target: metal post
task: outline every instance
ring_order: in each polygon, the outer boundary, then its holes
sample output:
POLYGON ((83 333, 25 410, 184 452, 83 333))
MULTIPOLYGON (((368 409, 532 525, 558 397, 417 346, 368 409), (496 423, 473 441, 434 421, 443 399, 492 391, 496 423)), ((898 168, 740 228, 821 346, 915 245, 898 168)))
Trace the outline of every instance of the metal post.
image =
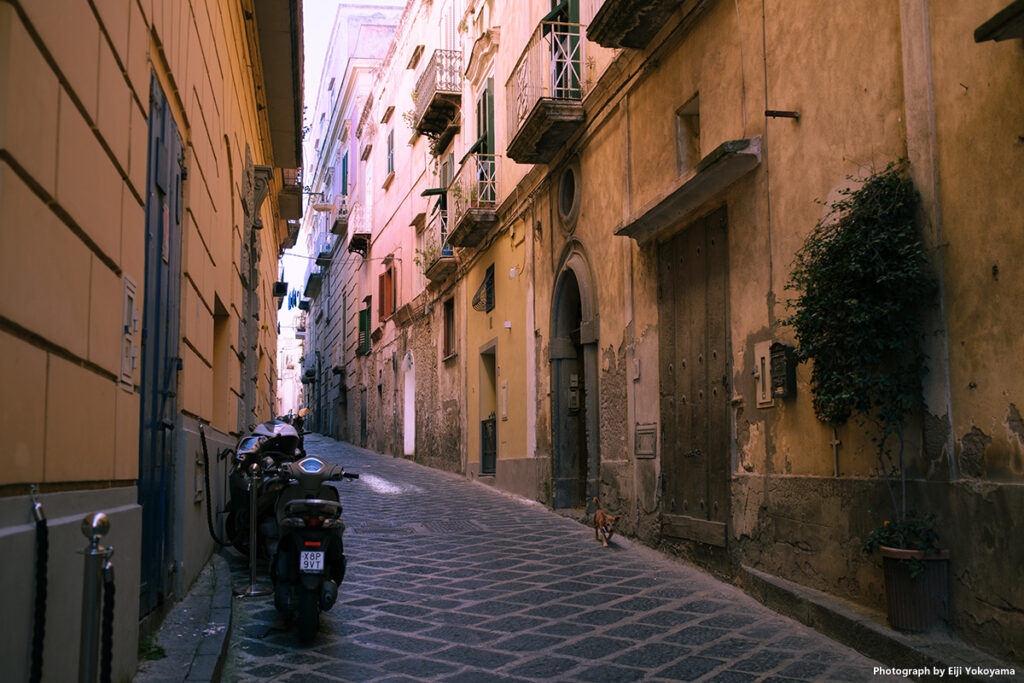
POLYGON ((85 558, 81 626, 81 636, 79 664, 79 683, 93 683, 98 680, 98 648, 100 636, 101 599, 103 588, 104 568, 113 552, 113 548, 100 546, 100 539, 108 533, 110 525, 107 517, 103 512, 85 516, 81 526, 83 535, 89 540, 89 544, 82 552, 85 558))
POLYGON ((235 595, 240 598, 264 596, 272 592, 266 589, 257 589, 255 583, 257 546, 258 506, 258 488, 257 484, 260 473, 260 466, 254 462, 250 467, 248 482, 248 488, 250 505, 249 556, 249 584, 247 588, 241 591, 235 591, 235 595))

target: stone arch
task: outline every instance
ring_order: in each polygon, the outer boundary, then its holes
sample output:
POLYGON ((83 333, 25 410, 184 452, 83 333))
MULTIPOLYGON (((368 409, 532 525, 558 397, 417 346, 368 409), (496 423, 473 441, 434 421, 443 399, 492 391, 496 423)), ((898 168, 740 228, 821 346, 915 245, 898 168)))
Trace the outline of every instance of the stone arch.
POLYGON ((565 248, 553 289, 550 325, 550 354, 552 430, 552 504, 555 509, 585 507, 590 512, 593 498, 598 495, 599 467, 598 335, 599 319, 596 283, 584 245, 573 239, 565 248))

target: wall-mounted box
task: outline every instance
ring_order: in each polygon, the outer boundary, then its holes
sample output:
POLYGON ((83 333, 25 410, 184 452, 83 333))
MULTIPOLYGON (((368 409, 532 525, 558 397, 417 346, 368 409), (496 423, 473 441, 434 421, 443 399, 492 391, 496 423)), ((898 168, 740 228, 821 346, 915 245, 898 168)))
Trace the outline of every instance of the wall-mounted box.
POLYGON ((793 398, 796 394, 796 365, 795 350, 794 345, 776 342, 770 346, 771 364, 771 385, 773 397, 782 399, 793 398))

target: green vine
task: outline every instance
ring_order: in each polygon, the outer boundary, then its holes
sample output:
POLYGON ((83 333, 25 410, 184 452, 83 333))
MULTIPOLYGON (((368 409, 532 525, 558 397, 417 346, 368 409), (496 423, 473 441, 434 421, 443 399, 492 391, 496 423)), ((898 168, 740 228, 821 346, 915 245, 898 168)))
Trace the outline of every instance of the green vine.
POLYGON ((818 419, 838 428, 856 414, 876 426, 881 435, 874 437, 879 465, 889 484, 898 525, 908 520, 904 471, 904 433, 909 417, 923 408, 922 380, 928 368, 921 345, 925 332, 925 314, 938 292, 916 224, 917 194, 907 173, 907 162, 899 161, 861 181, 860 187, 844 189, 797 253, 787 287, 798 294, 789 304, 793 313, 782 322, 794 328, 798 343, 797 360, 813 361, 810 386, 814 411, 818 419), (896 456, 888 446, 892 436, 899 442, 896 456), (901 486, 899 501, 894 490, 897 480, 901 486))

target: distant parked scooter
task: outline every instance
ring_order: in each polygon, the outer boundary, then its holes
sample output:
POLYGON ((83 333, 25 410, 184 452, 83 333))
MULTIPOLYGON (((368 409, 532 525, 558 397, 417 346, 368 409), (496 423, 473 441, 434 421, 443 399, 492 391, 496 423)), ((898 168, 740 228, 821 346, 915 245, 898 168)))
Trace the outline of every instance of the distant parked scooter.
POLYGON ((229 499, 225 509, 227 513, 225 527, 229 543, 248 558, 250 551, 250 516, 249 479, 255 477, 257 501, 257 556, 271 558, 275 554, 279 535, 275 510, 278 497, 285 484, 278 475, 278 467, 294 461, 304 456, 296 429, 285 421, 273 420, 255 426, 249 434, 240 439, 236 448, 229 476, 229 499))
POLYGON ((277 498, 277 523, 281 534, 276 553, 270 565, 273 584, 275 608, 287 617, 296 616, 299 640, 307 643, 314 638, 318 630, 320 612, 329 610, 337 599, 338 589, 345 575, 346 565, 342 539, 345 526, 341 518, 342 509, 338 489, 327 484, 329 480, 356 479, 359 474, 347 473, 341 466, 333 466, 314 456, 308 456, 296 462, 283 464, 278 468, 282 479, 288 482, 277 498))

